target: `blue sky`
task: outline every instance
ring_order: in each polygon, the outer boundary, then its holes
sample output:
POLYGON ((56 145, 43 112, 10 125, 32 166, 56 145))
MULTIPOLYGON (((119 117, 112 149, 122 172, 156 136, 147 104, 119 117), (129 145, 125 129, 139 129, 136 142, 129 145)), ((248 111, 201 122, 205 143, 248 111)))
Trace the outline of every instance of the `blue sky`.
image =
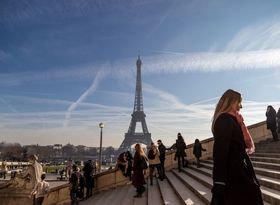
MULTIPOLYGON (((277 110, 280 106, 280 16, 279 12, 280 2, 276 0, 265 1, 261 0, 234 1, 220 0, 205 1, 201 0, 176 0, 172 1, 156 0, 63 0, 59 1, 9 0, 0 0, 0 141, 47 145, 58 143, 84 144, 90 146, 99 146, 99 122, 105 122, 103 145, 119 147, 129 126, 134 101, 136 61, 139 52, 143 63, 142 75, 144 106, 148 128, 152 135, 153 140, 161 139, 168 146, 174 142, 177 132, 181 132, 188 144, 196 138, 203 139, 211 137, 210 129, 213 112, 218 99, 224 91, 230 88, 241 92, 244 100, 242 113, 248 126, 264 120, 267 105, 272 104, 277 110)), ((142 127, 137 126, 137 132, 142 127)))

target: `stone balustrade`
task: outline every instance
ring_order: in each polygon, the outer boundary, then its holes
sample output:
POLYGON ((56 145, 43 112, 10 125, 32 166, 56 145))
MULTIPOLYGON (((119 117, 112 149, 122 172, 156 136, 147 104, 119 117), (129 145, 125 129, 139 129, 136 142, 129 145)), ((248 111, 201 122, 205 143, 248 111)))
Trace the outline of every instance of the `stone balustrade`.
MULTIPOLYGON (((95 184, 94 191, 97 192, 108 189, 123 185, 129 182, 128 178, 124 177, 121 171, 113 169, 99 174, 95 175, 95 184)), ((69 204, 70 200, 69 188, 69 184, 63 184, 65 185, 58 186, 51 189, 47 197, 44 201, 43 205, 52 205, 56 204, 58 205, 69 204)), ((256 124, 255 124, 248 127, 249 131, 251 134, 255 143, 265 140, 271 137, 271 133, 266 128, 266 122, 261 122, 256 124)), ((29 196, 25 196, 21 195, 16 199, 15 193, 5 193, 0 193, 1 201, 5 198, 5 205, 16 204, 20 204, 25 200, 31 202, 29 196), (12 203, 7 202, 9 197, 11 199, 12 203), (20 203, 16 203, 17 200, 20 203)), ((202 152, 202 159, 212 158, 213 141, 212 137, 201 141, 202 146, 208 151, 202 152)), ((177 166, 177 162, 173 160, 175 155, 174 151, 171 151, 166 154, 166 158, 165 163, 166 170, 169 170, 177 166)), ((193 144, 189 144, 186 151, 187 155, 187 158, 190 163, 195 160, 195 158, 192 153, 193 149, 193 144)))

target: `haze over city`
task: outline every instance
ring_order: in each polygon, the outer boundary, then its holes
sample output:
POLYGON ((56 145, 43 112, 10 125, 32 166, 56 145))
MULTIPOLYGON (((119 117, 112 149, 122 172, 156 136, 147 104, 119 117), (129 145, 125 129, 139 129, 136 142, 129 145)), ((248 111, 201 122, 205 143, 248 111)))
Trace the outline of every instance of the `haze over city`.
POLYGON ((139 54, 142 61, 142 78, 144 109, 147 125, 153 140, 161 139, 167 146, 174 143, 177 133, 181 132, 187 144, 194 142, 194 138, 205 139, 211 137, 211 122, 215 105, 223 92, 230 88, 241 92, 243 97, 243 107, 242 111, 246 124, 250 125, 265 120, 266 105, 273 105, 277 111, 280 106, 280 17, 279 12, 280 2, 276 0, 266 1, 259 0, 237 1, 218 0, 208 1, 198 0, 194 1, 134 0, 82 0, 42 1, 26 0, 20 1, 0 0, 0 141, 47 145, 59 143, 64 144, 69 142, 76 145, 99 146, 100 122, 104 122, 103 135, 103 146, 119 147, 129 126, 133 109, 136 78, 136 61, 139 54))

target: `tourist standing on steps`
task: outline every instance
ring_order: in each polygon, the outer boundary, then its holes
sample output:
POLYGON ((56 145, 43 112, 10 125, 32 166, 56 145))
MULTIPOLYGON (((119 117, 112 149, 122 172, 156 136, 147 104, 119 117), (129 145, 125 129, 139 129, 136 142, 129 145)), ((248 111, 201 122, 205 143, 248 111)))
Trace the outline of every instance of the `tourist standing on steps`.
POLYGON ((279 135, 280 133, 280 109, 279 107, 277 114, 276 113, 277 119, 277 131, 279 135))
POLYGON ((177 157, 178 163, 178 171, 181 172, 181 164, 184 168, 186 164, 185 162, 186 152, 185 154, 186 145, 182 136, 181 133, 178 133, 177 135, 177 139, 175 144, 174 144, 169 148, 166 150, 174 149, 176 150, 175 157, 176 159, 177 157))
POLYGON ((80 175, 77 165, 73 164, 75 165, 72 165, 72 169, 73 171, 69 179, 70 185, 70 191, 71 205, 77 205, 79 204, 78 200, 79 184, 79 179, 80 175))
POLYGON ((155 168, 157 168, 158 174, 159 174, 159 178, 162 179, 162 172, 160 164, 159 156, 160 154, 158 149, 154 143, 152 141, 151 146, 148 152, 149 171, 150 183, 151 187, 153 184, 153 177, 155 168))
POLYGON ((270 129, 272 133, 273 139, 273 141, 277 141, 279 140, 278 137, 276 129, 277 129, 276 120, 276 112, 274 108, 270 105, 267 107, 266 116, 267 129, 270 129))
POLYGON ((197 168, 200 167, 200 158, 202 154, 202 151, 206 151, 207 150, 203 148, 199 140, 200 139, 196 139, 193 147, 193 154, 195 155, 197 162, 197 168))
POLYGON ((166 148, 162 142, 162 140, 158 140, 157 142, 158 144, 158 148, 160 153, 159 160, 160 158, 160 162, 162 173, 162 181, 165 177, 165 160, 166 148))
POLYGON ((7 168, 7 164, 6 160, 4 160, 2 161, 1 170, 2 174, 4 179, 6 179, 6 174, 8 170, 7 168))
POLYGON ((262 196, 259 183, 257 179, 251 162, 248 156, 248 153, 254 153, 254 143, 239 111, 242 107, 241 102, 242 101, 241 94, 231 89, 224 93, 217 104, 213 118, 212 126, 212 130, 214 138, 213 153, 213 184, 211 205, 263 205, 262 196))
POLYGON ((135 147, 135 152, 133 162, 133 169, 132 184, 135 186, 137 194, 133 197, 139 198, 143 196, 142 195, 145 190, 144 184, 146 184, 144 177, 144 170, 141 166, 141 161, 147 159, 147 158, 140 144, 136 144, 135 147))
POLYGON ((90 160, 88 160, 85 164, 85 166, 83 168, 85 181, 86 191, 86 198, 87 198, 91 197, 93 193, 94 181, 93 174, 94 170, 92 161, 90 160))

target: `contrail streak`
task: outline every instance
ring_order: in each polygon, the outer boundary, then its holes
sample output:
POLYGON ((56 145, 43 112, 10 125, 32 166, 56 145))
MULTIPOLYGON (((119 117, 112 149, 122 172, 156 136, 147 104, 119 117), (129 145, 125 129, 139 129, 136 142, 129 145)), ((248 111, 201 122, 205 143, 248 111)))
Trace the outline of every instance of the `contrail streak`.
POLYGON ((69 121, 71 117, 71 113, 78 107, 80 103, 84 102, 87 98, 89 96, 94 92, 95 92, 100 82, 107 74, 108 73, 103 70, 99 70, 101 71, 98 71, 96 76, 91 85, 75 102, 70 105, 65 115, 65 119, 63 125, 64 128, 68 126, 69 121))
POLYGON ((231 52, 197 53, 188 53, 180 55, 162 55, 147 57, 145 59, 145 69, 143 69, 144 72, 153 73, 159 73, 163 72, 170 73, 177 73, 193 71, 208 72, 214 72, 230 70, 242 70, 255 69, 276 68, 280 66, 280 49, 271 49, 269 50, 252 51, 240 52, 231 52))

